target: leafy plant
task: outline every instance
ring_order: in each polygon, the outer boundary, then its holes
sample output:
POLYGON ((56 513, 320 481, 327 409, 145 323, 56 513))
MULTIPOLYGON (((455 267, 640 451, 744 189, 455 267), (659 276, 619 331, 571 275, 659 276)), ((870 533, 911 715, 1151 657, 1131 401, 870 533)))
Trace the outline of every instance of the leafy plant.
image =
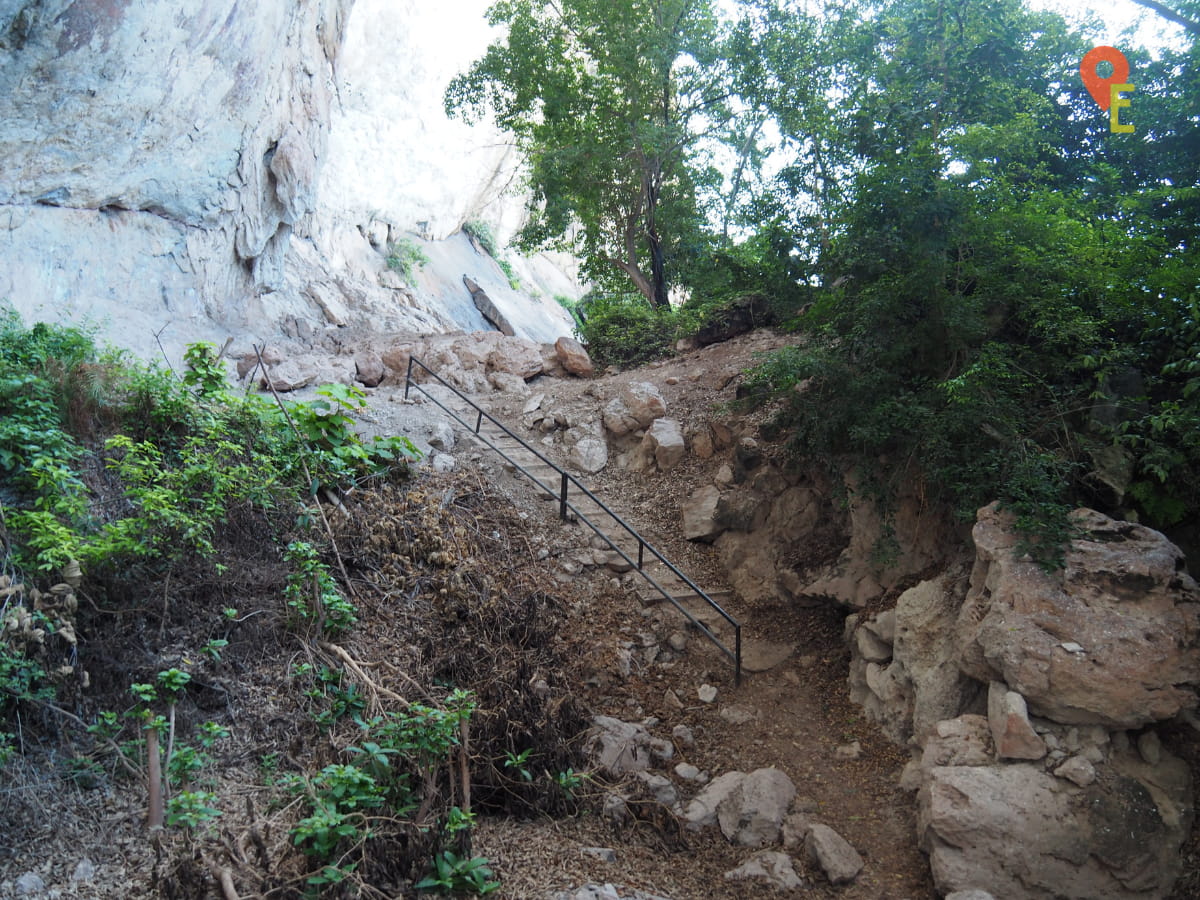
POLYGON ((299 621, 315 623, 320 632, 333 636, 349 630, 357 620, 357 610, 352 603, 343 597, 327 567, 321 560, 315 548, 306 541, 293 541, 287 547, 285 558, 291 569, 285 589, 285 600, 299 621))
POLYGON ((497 246, 494 232, 489 224, 480 220, 472 220, 467 222, 462 226, 462 230, 475 239, 487 254, 498 259, 497 246))
POLYGON ((573 768, 569 768, 564 771, 557 772, 554 776, 554 783, 569 797, 573 797, 578 790, 582 787, 588 776, 583 773, 576 773, 573 768))
POLYGON ((632 366, 668 356, 672 353, 675 339, 675 321, 671 311, 652 308, 646 301, 635 295, 620 295, 586 299, 580 304, 586 311, 584 322, 579 329, 580 336, 594 360, 602 365, 632 366))
POLYGON ((528 748, 517 755, 512 751, 506 751, 504 763, 503 764, 505 768, 514 770, 521 780, 528 782, 532 781, 532 776, 527 766, 528 760, 533 748, 528 748))
POLYGON ((318 400, 290 404, 288 408, 291 418, 307 443, 317 453, 316 468, 330 481, 349 479, 361 474, 374 474, 388 467, 419 459, 421 455, 411 440, 404 436, 376 437, 367 443, 353 430, 356 423, 353 415, 367 406, 366 395, 356 387, 333 383, 317 389, 318 400))
POLYGON ((172 826, 181 826, 191 829, 199 828, 213 821, 221 815, 220 809, 216 807, 217 797, 211 792, 185 791, 179 793, 170 799, 167 804, 166 823, 172 826))
POLYGON ((401 274, 405 280, 411 282, 417 271, 429 262, 429 257, 413 240, 406 238, 400 238, 389 245, 386 261, 389 268, 401 274))
POLYGON ((207 342, 198 342, 187 345, 184 355, 184 361, 186 368, 183 378, 184 384, 194 389, 201 398, 219 398, 224 396, 228 386, 225 371, 220 361, 215 345, 207 342))
POLYGON ((293 841, 309 855, 322 859, 331 859, 342 842, 352 837, 356 842, 366 836, 364 811, 380 807, 384 801, 383 791, 369 774, 352 765, 330 764, 308 782, 295 776, 289 783, 294 793, 306 793, 310 800, 312 812, 293 828, 293 841))
POLYGON ((521 285, 521 281, 510 261, 500 259, 496 259, 497 264, 504 274, 510 286, 514 290, 519 290, 521 285))
POLYGON ((455 893, 488 894, 501 889, 501 883, 492 879, 493 872, 487 857, 462 857, 450 850, 444 850, 434 857, 434 871, 415 885, 416 889, 422 891, 435 891, 441 893, 455 893))

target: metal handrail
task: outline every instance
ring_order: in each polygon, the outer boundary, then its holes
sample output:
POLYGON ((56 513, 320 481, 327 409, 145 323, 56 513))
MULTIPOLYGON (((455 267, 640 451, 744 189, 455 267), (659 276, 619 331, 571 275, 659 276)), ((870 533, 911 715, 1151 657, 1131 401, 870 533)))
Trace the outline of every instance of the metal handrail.
POLYGON ((463 426, 471 430, 487 446, 552 497, 558 497, 560 519, 567 520, 569 511, 607 542, 610 547, 714 644, 735 663, 735 684, 740 685, 742 676, 742 644, 741 625, 690 578, 682 572, 620 516, 612 510, 573 475, 566 471, 520 437, 414 356, 410 356, 406 377, 404 399, 408 401, 411 388, 415 388, 463 426), (644 569, 645 555, 647 551, 734 628, 734 646, 732 650, 712 632, 708 626, 696 618, 644 569), (482 424, 485 419, 561 476, 557 491, 520 465, 481 433, 482 424), (572 485, 594 503, 639 544, 636 562, 593 522, 568 500, 568 488, 572 485), (413 379, 413 366, 418 366, 473 409, 476 414, 473 426, 413 379))

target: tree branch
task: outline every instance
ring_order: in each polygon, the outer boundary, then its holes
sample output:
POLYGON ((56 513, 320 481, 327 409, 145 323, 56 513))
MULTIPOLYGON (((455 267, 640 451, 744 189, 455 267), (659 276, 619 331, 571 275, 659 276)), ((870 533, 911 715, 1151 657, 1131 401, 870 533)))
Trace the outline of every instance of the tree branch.
POLYGON ((1200 21, 1190 19, 1164 5, 1156 0, 1133 0, 1136 4, 1140 5, 1181 26, 1193 34, 1200 35, 1200 21))

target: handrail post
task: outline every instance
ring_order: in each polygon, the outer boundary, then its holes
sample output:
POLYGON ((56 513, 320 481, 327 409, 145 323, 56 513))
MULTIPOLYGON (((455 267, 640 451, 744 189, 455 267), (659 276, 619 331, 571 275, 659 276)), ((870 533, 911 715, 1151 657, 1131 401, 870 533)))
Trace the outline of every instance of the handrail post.
POLYGON ((739 622, 735 627, 735 686, 740 687, 742 680, 742 638, 741 625, 739 622))
POLYGON ((639 536, 638 549, 638 563, 637 567, 639 571, 643 568, 645 543, 639 536))
POLYGON ((476 435, 480 434, 481 428, 482 423, 483 413, 482 409, 478 409, 477 420, 475 431, 476 435))
POLYGON ((407 401, 409 398, 409 392, 412 379, 412 374, 414 358, 411 354, 408 363, 406 378, 404 399, 407 401))
POLYGON ((561 475, 560 508, 560 520, 567 521, 568 474, 564 471, 561 475))

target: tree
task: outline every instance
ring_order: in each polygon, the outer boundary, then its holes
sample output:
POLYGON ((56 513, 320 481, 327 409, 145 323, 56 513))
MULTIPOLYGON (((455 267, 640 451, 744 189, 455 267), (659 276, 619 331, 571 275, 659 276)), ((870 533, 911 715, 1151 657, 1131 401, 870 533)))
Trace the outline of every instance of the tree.
POLYGON ((531 196, 528 220, 517 241, 524 249, 557 248, 583 257, 587 274, 602 284, 618 271, 654 306, 668 306, 670 260, 682 241, 701 226, 694 188, 703 135, 732 116, 732 63, 723 49, 729 34, 707 0, 504 0, 489 9, 489 22, 506 27, 507 35, 446 89, 447 113, 477 116, 489 110, 502 128, 514 135, 526 159, 531 196))

